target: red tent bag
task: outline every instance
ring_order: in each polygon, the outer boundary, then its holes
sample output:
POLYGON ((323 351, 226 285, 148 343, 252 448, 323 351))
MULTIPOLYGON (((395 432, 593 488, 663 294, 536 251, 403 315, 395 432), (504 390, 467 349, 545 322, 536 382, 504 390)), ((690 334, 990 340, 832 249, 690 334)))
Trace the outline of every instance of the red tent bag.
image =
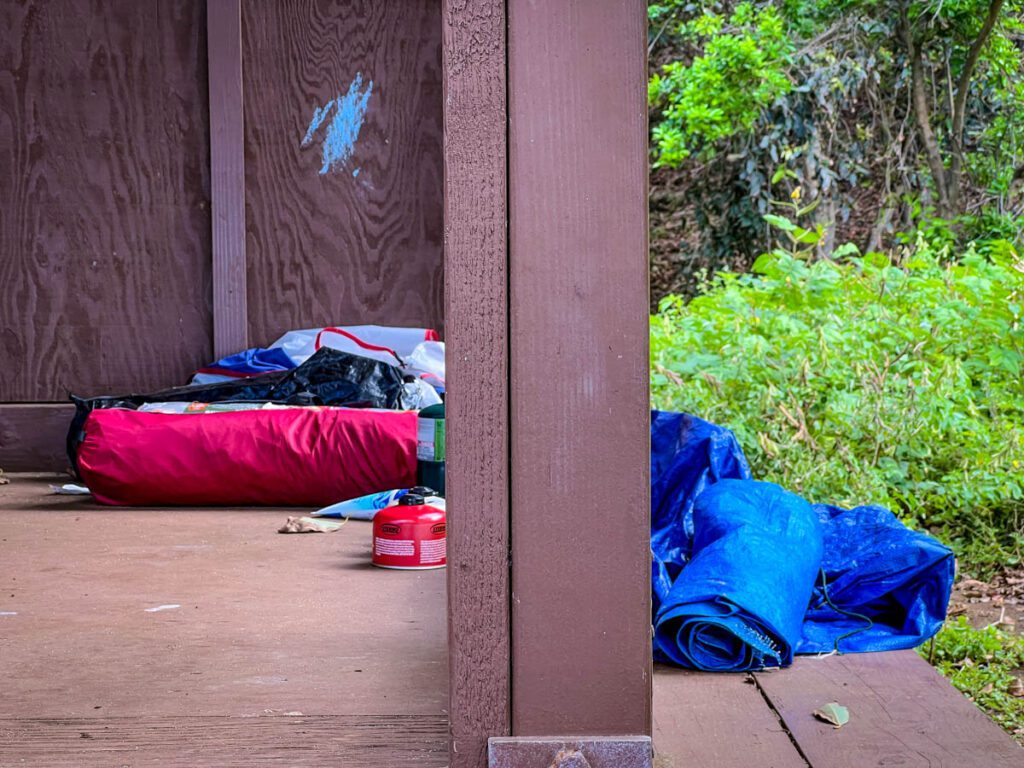
POLYGON ((92 410, 84 425, 84 440, 79 447, 78 462, 82 478, 99 503, 130 506, 219 505, 322 506, 373 492, 416 485, 416 414, 412 412, 334 408, 293 408, 201 414, 161 414, 122 409, 92 410))

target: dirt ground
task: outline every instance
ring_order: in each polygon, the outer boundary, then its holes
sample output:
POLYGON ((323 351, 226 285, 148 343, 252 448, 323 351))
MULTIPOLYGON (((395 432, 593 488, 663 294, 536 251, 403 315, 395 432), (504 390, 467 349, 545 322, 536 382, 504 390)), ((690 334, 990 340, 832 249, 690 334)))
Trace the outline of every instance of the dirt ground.
POLYGON ((952 618, 965 614, 973 626, 979 628, 992 624, 996 624, 1005 631, 1011 631, 1017 634, 1024 634, 1024 568, 1018 568, 998 575, 988 582, 971 579, 960 580, 954 587, 948 614, 952 618))

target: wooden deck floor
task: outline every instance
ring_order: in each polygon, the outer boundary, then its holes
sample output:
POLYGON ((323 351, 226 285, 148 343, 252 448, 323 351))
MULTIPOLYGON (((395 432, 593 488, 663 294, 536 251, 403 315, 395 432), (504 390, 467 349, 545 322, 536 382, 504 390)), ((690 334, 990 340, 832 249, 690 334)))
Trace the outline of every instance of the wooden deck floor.
POLYGON ((866 768, 898 766, 904 768, 1021 768, 1024 764, 1024 750, 912 651, 823 658, 801 657, 790 669, 753 675, 714 675, 659 668, 654 677, 654 741, 657 754, 656 768, 689 768, 696 765, 717 768, 866 768), (832 700, 848 707, 850 722, 838 730, 814 718, 812 712, 832 700))
MULTIPOLYGON (((259 510, 111 510, 74 498, 49 495, 46 480, 17 479, 0 492, 0 768, 11 766, 272 766, 444 767, 447 729, 444 572, 383 572, 368 566, 369 527, 355 521, 338 533, 285 536, 274 533, 288 512, 259 510)), ((1024 751, 912 652, 799 660, 790 670, 754 675, 705 675, 658 667, 654 680, 654 733, 658 768, 761 766, 781 768, 860 768, 864 766, 1024 767, 1024 751), (834 700, 850 708, 851 722, 838 731, 812 718, 813 709, 834 700)))
POLYGON ((240 766, 345 766, 436 767, 447 764, 447 673, 444 571, 382 571, 369 565, 370 526, 355 521, 333 534, 277 535, 288 512, 260 510, 132 510, 100 508, 76 498, 48 495, 47 482, 17 479, 0 489, 0 613, 0 673, 0 766, 240 766))

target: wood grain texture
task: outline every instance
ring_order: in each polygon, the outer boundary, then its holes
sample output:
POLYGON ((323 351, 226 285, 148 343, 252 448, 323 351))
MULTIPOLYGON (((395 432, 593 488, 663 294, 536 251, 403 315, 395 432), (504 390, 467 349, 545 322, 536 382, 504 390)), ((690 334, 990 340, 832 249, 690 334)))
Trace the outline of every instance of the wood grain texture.
POLYGON ((292 768, 317 768, 328 765, 374 768, 440 768, 446 765, 445 739, 446 719, 441 716, 385 716, 251 717, 101 718, 0 719, 0 764, 42 768, 108 768, 112 766, 131 766, 135 768, 250 768, 254 766, 288 766, 292 768))
POLYGON ((372 525, 356 520, 330 535, 281 536, 274 532, 290 511, 241 509, 134 509, 99 507, 88 498, 52 495, 47 485, 57 478, 14 475, 0 489, 0 615, 0 766, 64 767, 162 766, 325 766, 439 768, 447 763, 445 574, 441 572, 387 572, 369 565, 372 525), (179 609, 149 612, 146 608, 179 603, 179 609))
POLYGON ((440 0, 406 0, 383 3, 372 0, 246 0, 242 6, 249 327, 251 344, 267 344, 286 329, 333 324, 371 323, 442 327, 443 275, 441 32, 440 0), (305 148, 301 145, 316 109, 345 94, 357 76, 373 84, 362 124, 349 161, 322 175, 321 130, 305 148))
POLYGON ((211 355, 211 296, 207 101, 204 3, 194 0, 173 3, 132 0, 0 0, 0 235, 0 401, 63 401, 69 389, 84 393, 154 388, 180 382, 211 355))
POLYGON ((330 535, 278 535, 276 530, 293 511, 240 509, 135 509, 100 507, 87 498, 52 495, 45 480, 13 476, 11 484, 0 486, 0 609, 17 615, 0 617, 0 656, 3 673, 0 719, 40 718, 254 716, 295 711, 313 715, 391 716, 404 715, 445 716, 447 701, 445 578, 444 572, 388 572, 369 565, 373 526, 355 520, 330 535), (181 609, 150 613, 145 608, 180 603, 181 609))
POLYGON ((646 19, 644 3, 615 0, 568 0, 557 2, 508 1, 509 89, 510 338, 513 735, 649 734, 651 702, 647 222, 646 19))
POLYGON ((450 711, 452 768, 480 768, 486 764, 487 737, 509 734, 510 720, 508 517, 508 353, 505 23, 504 0, 446 0, 444 8, 445 142, 445 268, 447 335, 447 385, 446 419, 449 437, 447 463, 450 711))
POLYGON ((970 767, 1005 768, 1024 766, 1024 750, 913 651, 857 654, 820 659, 802 658, 786 671, 757 675, 758 682, 814 768, 863 768, 887 766, 942 768, 970 767), (850 722, 838 730, 812 716, 814 710, 833 700, 849 708, 850 722))
POLYGON ((656 665, 653 680, 653 729, 656 768, 689 768, 693 766, 713 766, 717 768, 807 768, 807 764, 789 738, 778 718, 771 710, 756 685, 746 681, 744 675, 707 674, 656 665))
POLYGON ((66 436, 75 408, 68 404, 0 404, 0 469, 9 472, 44 472, 48 471, 61 472, 68 470, 69 464, 66 452, 66 436))
POLYGON ((211 186, 214 355, 219 358, 248 348, 248 326, 246 285, 244 139, 241 32, 241 0, 208 0, 207 9, 211 186))

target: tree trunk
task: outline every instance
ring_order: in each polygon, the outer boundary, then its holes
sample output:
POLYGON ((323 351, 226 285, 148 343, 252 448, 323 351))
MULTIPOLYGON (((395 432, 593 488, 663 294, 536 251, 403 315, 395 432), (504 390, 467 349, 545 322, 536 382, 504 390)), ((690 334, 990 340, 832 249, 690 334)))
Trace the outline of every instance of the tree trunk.
POLYGON ((939 146, 930 122, 931 115, 925 85, 924 65, 921 51, 915 40, 905 4, 901 9, 900 18, 900 26, 910 65, 912 78, 911 89, 914 114, 929 168, 935 188, 940 217, 947 219, 952 218, 953 211, 947 187, 946 171, 939 146))
POLYGON ((960 182, 964 159, 963 139, 966 116, 966 104, 970 89, 971 80, 981 54, 998 19, 1004 0, 991 0, 986 18, 977 36, 971 46, 959 77, 951 117, 951 135, 953 150, 947 185, 951 205, 955 207, 959 205, 960 182))

